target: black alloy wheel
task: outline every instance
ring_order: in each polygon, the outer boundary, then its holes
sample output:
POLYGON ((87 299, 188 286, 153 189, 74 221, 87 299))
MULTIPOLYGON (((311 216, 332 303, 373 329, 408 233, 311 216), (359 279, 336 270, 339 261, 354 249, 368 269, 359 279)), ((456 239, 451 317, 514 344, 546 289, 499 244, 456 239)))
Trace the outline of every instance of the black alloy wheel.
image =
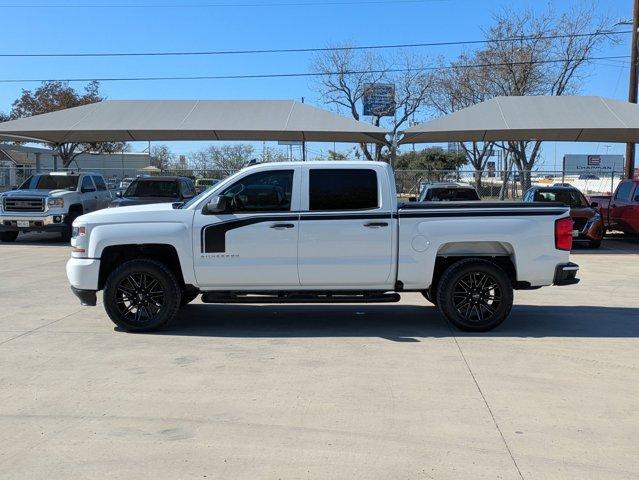
POLYGON ((174 318, 180 305, 181 299, 181 290, 173 273, 163 264, 154 260, 133 260, 126 262, 112 272, 107 279, 104 291, 104 302, 106 311, 113 322, 120 327, 130 332, 142 332, 151 331, 161 328, 174 318))
POLYGON ((121 280, 117 287, 116 294, 116 304, 119 314, 129 322, 133 322, 140 325, 153 321, 156 316, 161 312, 164 305, 165 292, 159 280, 152 275, 144 272, 132 273, 121 280))
POLYGON ((453 264, 445 271, 439 281, 437 291, 437 301, 439 309, 448 321, 458 328, 465 331, 480 332, 491 330, 503 322, 509 315, 513 302, 513 288, 509 277, 501 267, 492 262, 481 259, 464 259, 453 264))
POLYGON ((501 290, 497 281, 493 276, 488 273, 482 272, 472 272, 458 279, 454 287, 453 298, 453 304, 458 314, 463 317, 465 322, 476 322, 483 323, 491 320, 497 312, 501 303, 502 297, 501 290))

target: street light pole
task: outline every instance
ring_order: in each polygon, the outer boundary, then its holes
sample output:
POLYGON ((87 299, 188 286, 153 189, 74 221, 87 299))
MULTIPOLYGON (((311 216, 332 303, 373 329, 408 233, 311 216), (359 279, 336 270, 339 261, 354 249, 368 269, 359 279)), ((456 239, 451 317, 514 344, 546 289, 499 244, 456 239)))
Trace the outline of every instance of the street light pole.
MULTIPOLYGON (((638 90, 638 75, 639 39, 638 35, 639 27, 639 0, 634 0, 633 15, 633 29, 632 34, 631 57, 630 71, 629 90, 628 101, 637 104, 638 90)), ((626 150, 625 177, 630 179, 634 178, 635 143, 627 143, 626 150)))

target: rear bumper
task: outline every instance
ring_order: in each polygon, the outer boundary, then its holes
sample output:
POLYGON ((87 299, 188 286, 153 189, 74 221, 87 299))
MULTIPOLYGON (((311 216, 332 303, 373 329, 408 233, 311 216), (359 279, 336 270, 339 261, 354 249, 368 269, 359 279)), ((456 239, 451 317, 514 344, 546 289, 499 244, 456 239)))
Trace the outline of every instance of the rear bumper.
POLYGON ((71 286, 72 292, 80 299, 82 306, 96 306, 97 302, 97 298, 96 291, 92 290, 81 290, 71 286))
POLYGON ((576 278, 579 268, 577 264, 570 262, 566 263, 557 265, 553 282, 554 285, 560 286, 571 285, 579 283, 580 279, 576 278))

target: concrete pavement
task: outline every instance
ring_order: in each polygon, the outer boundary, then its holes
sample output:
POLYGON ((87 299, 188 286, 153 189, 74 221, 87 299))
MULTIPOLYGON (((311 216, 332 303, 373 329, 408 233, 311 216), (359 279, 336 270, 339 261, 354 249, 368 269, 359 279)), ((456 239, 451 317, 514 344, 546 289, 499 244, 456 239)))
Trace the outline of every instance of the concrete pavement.
POLYGON ((639 307, 637 303, 639 243, 608 241, 600 251, 577 250, 572 259, 582 266, 580 285, 517 293, 512 317, 498 331, 474 336, 451 330, 420 295, 404 294, 399 305, 253 306, 189 305, 170 329, 159 334, 134 335, 116 331, 101 307, 83 308, 68 289, 64 269, 69 247, 31 235, 23 242, 0 245, 0 478, 178 478, 485 479, 625 479, 639 477, 637 442, 639 435, 639 307))

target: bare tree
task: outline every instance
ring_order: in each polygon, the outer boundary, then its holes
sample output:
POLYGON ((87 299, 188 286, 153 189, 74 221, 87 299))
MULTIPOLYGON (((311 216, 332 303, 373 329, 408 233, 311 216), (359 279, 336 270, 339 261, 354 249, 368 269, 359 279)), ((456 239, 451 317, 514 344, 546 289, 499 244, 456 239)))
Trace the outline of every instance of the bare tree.
MULTIPOLYGON (((441 64, 441 69, 431 75, 431 90, 428 97, 429 106, 439 114, 446 114, 498 96, 545 95, 563 95, 577 93, 586 74, 590 56, 609 39, 606 28, 609 19, 594 17, 594 9, 585 6, 580 9, 574 7, 559 16, 550 7, 542 13, 535 13, 532 9, 518 10, 509 7, 494 15, 494 24, 486 32, 487 43, 475 52, 462 54, 450 67, 441 64)), ((511 160, 523 174, 523 185, 526 189, 530 184, 530 171, 534 169, 541 152, 541 141, 511 141, 506 144, 511 160)), ((488 155, 496 145, 490 143, 470 143, 462 146, 479 179, 486 166, 488 155)))
POLYGON ((234 145, 210 146, 191 155, 191 163, 194 168, 203 174, 210 177, 220 176, 223 177, 230 175, 241 169, 253 158, 254 152, 253 146, 249 144, 236 144, 234 145))
POLYGON ((392 163, 396 155, 397 146, 395 141, 399 132, 406 126, 415 113, 423 107, 428 92, 428 79, 424 73, 426 65, 425 59, 417 55, 413 55, 403 52, 393 58, 384 57, 378 54, 345 48, 340 45, 339 49, 324 51, 315 57, 312 70, 320 75, 314 88, 320 95, 323 102, 334 107, 338 112, 346 112, 356 120, 363 120, 359 109, 366 90, 366 85, 380 83, 391 83, 395 85, 395 116, 374 116, 371 120, 374 125, 385 127, 389 130, 391 138, 384 143, 371 148, 366 144, 359 144, 366 160, 381 160, 389 157, 392 163))
MULTIPOLYGON (((449 65, 440 60, 439 68, 430 75, 430 87, 427 98, 427 104, 436 115, 445 115, 487 100, 494 96, 490 87, 488 68, 468 68, 469 65, 478 64, 476 56, 464 53, 456 60, 449 65)), ((494 142, 460 142, 460 146, 468 161, 475 171, 475 179, 478 190, 481 186, 482 174, 486 167, 494 148, 494 142)))
POLYGON ((175 160, 175 156, 167 145, 162 144, 151 147, 150 154, 152 158, 152 165, 162 170, 169 169, 175 160))

